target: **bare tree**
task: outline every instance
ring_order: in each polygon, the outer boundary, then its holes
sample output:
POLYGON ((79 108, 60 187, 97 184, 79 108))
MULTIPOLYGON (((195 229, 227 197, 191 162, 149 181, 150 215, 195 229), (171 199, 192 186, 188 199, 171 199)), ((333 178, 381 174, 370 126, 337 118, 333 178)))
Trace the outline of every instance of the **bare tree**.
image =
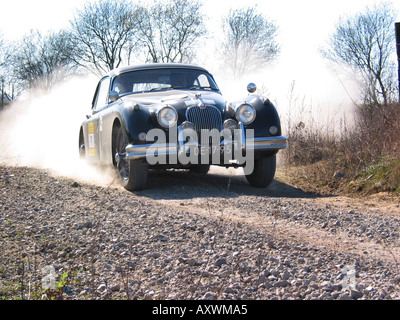
POLYGON ((135 46, 136 24, 136 16, 137 12, 132 2, 127 0, 99 0, 96 2, 88 2, 82 10, 77 12, 77 16, 71 21, 72 30, 71 37, 75 48, 74 59, 78 64, 91 70, 98 74, 102 74, 120 66, 124 61, 127 62, 130 54, 135 46))
POLYGON ((3 66, 5 65, 4 48, 5 46, 3 38, 1 32, 0 35, 0 112, 4 104, 5 94, 4 82, 5 82, 3 75, 3 66))
POLYGON ((0 32, 0 68, 2 68, 5 64, 6 57, 5 50, 5 40, 4 40, 2 35, 0 32))
POLYGON ((199 38, 205 34, 205 29, 202 16, 200 12, 202 4, 197 1, 175 0, 177 1, 169 0, 156 3, 151 7, 141 7, 138 15, 139 27, 138 41, 146 48, 147 56, 147 61, 156 62, 191 62, 196 54, 193 45, 199 38))
POLYGON ((3 75, 3 67, 5 64, 4 49, 3 49, 5 46, 2 34, 0 34, 0 111, 1 111, 4 105, 5 99, 5 84, 4 86, 5 81, 3 75))
POLYGON ((12 68, 12 64, 11 57, 14 50, 11 42, 3 38, 2 34, 0 34, 0 66, 1 98, 1 102, 3 106, 5 102, 14 100, 15 94, 15 80, 13 76, 12 68))
POLYGON ((241 79, 244 74, 252 72, 269 63, 276 58, 280 50, 276 40, 278 28, 274 23, 269 21, 261 14, 257 12, 257 6, 242 9, 230 10, 229 15, 223 19, 223 28, 225 39, 222 45, 222 54, 224 61, 224 65, 228 67, 233 73, 235 79, 241 79))
POLYGON ((13 45, 13 51, 9 59, 14 79, 20 87, 20 89, 30 89, 36 87, 41 87, 45 89, 49 89, 55 84, 66 77, 74 68, 74 64, 70 59, 72 47, 66 32, 62 31, 55 33, 50 32, 44 35, 37 31, 32 31, 18 42, 13 45))
POLYGON ((378 105, 382 103, 386 105, 390 101, 395 89, 393 52, 395 52, 395 41, 394 24, 396 15, 391 5, 384 3, 371 9, 367 8, 365 12, 346 18, 341 18, 336 26, 336 30, 331 36, 328 44, 328 48, 321 50, 322 55, 328 59, 336 63, 348 66, 362 75, 364 103, 378 105))

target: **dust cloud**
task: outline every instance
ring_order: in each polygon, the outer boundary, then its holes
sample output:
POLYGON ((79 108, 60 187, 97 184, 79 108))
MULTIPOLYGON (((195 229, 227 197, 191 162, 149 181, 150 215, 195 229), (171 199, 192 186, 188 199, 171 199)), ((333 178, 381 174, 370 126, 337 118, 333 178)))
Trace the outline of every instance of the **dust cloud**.
POLYGON ((10 166, 25 166, 48 170, 55 175, 70 178, 78 181, 101 185, 110 184, 114 178, 109 172, 104 172, 95 167, 89 165, 79 158, 79 146, 78 142, 80 125, 90 111, 91 102, 97 81, 97 79, 82 76, 71 79, 47 92, 37 90, 29 93, 29 96, 6 107, 0 114, 0 164, 10 166))

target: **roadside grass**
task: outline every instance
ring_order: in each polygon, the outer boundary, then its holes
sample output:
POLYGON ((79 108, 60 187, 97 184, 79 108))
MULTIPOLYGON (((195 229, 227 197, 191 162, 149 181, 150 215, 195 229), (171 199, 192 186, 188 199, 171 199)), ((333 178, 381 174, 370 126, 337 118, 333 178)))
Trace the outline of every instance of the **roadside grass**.
POLYGON ((363 191, 368 193, 383 192, 394 192, 400 195, 400 158, 389 158, 380 159, 363 170, 359 174, 356 180, 352 181, 351 186, 354 189, 358 191, 363 191))
MULTIPOLYGON (((288 148, 282 151, 280 168, 278 172, 280 180, 309 192, 321 194, 338 194, 356 196, 363 196, 376 193, 387 192, 400 197, 400 104, 374 106, 368 105, 354 106, 354 117, 350 120, 344 116, 336 122, 332 119, 324 123, 320 123, 312 117, 304 120, 304 114, 311 114, 307 112, 300 112, 300 117, 287 119, 286 134, 288 138, 288 148)), ((308 106, 298 105, 294 109, 301 110, 306 110, 308 106)))

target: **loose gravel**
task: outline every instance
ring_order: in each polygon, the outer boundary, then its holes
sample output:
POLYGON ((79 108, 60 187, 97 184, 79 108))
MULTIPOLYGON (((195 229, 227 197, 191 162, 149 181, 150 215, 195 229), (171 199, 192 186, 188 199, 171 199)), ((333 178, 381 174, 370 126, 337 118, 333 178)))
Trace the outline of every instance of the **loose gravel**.
POLYGON ((23 167, 0 166, 0 298, 5 299, 116 299, 168 299, 301 300, 375 300, 400 298, 399 251, 400 216, 398 203, 390 203, 390 210, 376 202, 370 203, 345 198, 314 196, 275 181, 268 190, 251 188, 239 177, 213 173, 203 176, 180 172, 151 173, 149 189, 134 193, 128 192, 114 184, 104 187, 73 179, 53 175, 46 170, 23 167))

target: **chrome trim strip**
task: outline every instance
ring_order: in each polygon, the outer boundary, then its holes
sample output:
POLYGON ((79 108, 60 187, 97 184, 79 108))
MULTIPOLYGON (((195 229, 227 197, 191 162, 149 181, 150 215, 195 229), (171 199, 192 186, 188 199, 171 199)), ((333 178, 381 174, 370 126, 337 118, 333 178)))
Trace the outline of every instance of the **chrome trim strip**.
POLYGON ((254 138, 253 145, 253 149, 257 151, 261 150, 276 149, 283 149, 287 147, 287 138, 283 136, 277 136, 273 137, 258 137, 254 138))
MULTIPOLYGON (((180 146, 175 143, 168 143, 162 144, 152 143, 154 144, 132 145, 128 145, 126 148, 126 154, 125 158, 130 159, 142 159, 146 158, 147 152, 153 148, 157 151, 157 155, 177 155, 182 146, 180 146)), ((283 149, 287 147, 287 138, 283 136, 277 136, 275 137, 257 137, 252 141, 246 139, 246 147, 251 147, 255 151, 261 151, 276 150, 283 149)), ((219 146, 224 146, 224 142, 223 140, 219 146)), ((231 143, 236 144, 236 141, 228 141, 231 143)))
POLYGON ((162 144, 152 143, 154 144, 132 145, 128 145, 126 148, 126 154, 125 158, 130 159, 141 159, 146 158, 147 154, 148 154, 149 150, 154 149, 155 152, 156 150, 158 155, 166 155, 177 154, 178 150, 177 144, 173 143, 169 144, 169 143, 162 144))

